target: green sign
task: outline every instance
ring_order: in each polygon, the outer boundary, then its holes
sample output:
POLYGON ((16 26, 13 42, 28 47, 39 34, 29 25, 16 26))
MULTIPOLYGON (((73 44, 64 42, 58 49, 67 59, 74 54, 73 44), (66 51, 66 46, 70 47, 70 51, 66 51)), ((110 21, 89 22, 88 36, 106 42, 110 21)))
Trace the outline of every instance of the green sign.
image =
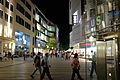
POLYGON ((101 15, 98 15, 96 18, 96 25, 98 26, 102 24, 102 19, 101 15))

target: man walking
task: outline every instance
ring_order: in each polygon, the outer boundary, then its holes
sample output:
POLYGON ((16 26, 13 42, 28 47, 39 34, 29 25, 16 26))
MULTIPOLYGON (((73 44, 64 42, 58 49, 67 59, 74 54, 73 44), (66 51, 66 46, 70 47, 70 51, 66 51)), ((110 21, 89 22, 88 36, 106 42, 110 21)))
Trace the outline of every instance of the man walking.
POLYGON ((96 73, 96 53, 94 52, 93 54, 93 51, 91 51, 92 55, 92 62, 91 66, 92 64, 90 75, 91 79, 93 76, 93 71, 95 70, 96 73))
POLYGON ((43 53, 38 52, 38 53, 35 58, 34 60, 34 64, 35 68, 36 68, 30 76, 33 78, 35 78, 33 76, 38 69, 41 75, 41 70, 40 61, 41 63, 40 55, 43 53))
POLYGON ((43 79, 45 75, 45 73, 46 73, 49 79, 49 80, 53 80, 50 74, 49 68, 50 66, 48 56, 49 58, 49 54, 47 53, 46 52, 44 59, 43 60, 45 61, 42 61, 43 71, 41 75, 41 79, 39 80, 43 80, 43 79))

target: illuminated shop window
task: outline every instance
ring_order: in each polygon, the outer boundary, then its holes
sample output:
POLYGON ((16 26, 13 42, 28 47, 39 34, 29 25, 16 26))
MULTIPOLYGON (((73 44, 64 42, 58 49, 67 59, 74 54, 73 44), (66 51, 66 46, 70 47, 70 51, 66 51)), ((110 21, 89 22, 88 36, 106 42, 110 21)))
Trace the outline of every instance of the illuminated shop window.
POLYGON ((3 27, 1 23, 0 26, 0 36, 2 36, 3 27))
POLYGON ((12 27, 11 29, 10 24, 8 24, 8 25, 4 27, 4 37, 7 37, 12 38, 12 27))

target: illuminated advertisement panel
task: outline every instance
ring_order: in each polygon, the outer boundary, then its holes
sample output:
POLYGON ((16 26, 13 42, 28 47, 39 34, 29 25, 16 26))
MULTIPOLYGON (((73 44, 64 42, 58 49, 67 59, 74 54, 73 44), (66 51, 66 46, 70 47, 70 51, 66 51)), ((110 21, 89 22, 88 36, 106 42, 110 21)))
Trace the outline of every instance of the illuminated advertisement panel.
POLYGON ((21 49, 26 50, 30 48, 30 36, 22 32, 18 31, 16 31, 15 34, 15 44, 17 49, 21 49))

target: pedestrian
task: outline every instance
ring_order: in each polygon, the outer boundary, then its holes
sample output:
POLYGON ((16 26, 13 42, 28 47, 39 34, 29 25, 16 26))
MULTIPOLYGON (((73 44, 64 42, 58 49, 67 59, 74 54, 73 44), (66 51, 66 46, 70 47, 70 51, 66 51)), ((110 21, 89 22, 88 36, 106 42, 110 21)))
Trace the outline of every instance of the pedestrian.
POLYGON ((42 63, 43 68, 43 72, 42 72, 40 80, 44 80, 43 79, 45 75, 45 73, 46 73, 49 79, 49 80, 53 80, 50 74, 49 67, 51 67, 49 63, 49 58, 48 60, 49 54, 50 53, 46 53, 44 58, 42 59, 45 60, 41 62, 45 64, 43 65, 42 63))
POLYGON ((2 61, 3 57, 2 53, 0 53, 0 61, 2 61))
POLYGON ((35 70, 33 72, 30 76, 33 78, 35 77, 33 76, 38 69, 41 75, 41 64, 40 66, 41 61, 40 56, 42 53, 38 52, 38 53, 35 58, 34 61, 35 70))
POLYGON ((91 66, 92 64, 90 75, 91 79, 93 76, 93 75, 94 69, 96 73, 96 53, 94 52, 93 54, 93 51, 91 51, 92 55, 92 61, 91 66))
POLYGON ((76 73, 77 75, 79 79, 79 80, 83 80, 79 72, 80 68, 80 64, 78 58, 78 54, 76 53, 75 52, 74 57, 71 64, 73 72, 72 71, 72 76, 71 80, 75 80, 74 79, 76 73))

